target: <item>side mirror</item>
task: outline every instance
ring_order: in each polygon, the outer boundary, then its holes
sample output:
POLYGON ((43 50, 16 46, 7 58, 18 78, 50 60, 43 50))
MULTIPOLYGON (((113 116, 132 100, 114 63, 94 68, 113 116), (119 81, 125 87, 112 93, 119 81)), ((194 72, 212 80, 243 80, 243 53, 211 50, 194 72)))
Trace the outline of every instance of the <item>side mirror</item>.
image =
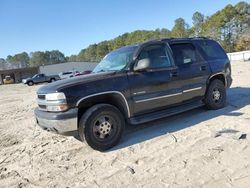
POLYGON ((149 58, 144 58, 146 59, 142 59, 138 61, 134 68, 134 71, 142 71, 147 69, 150 68, 151 63, 149 58))

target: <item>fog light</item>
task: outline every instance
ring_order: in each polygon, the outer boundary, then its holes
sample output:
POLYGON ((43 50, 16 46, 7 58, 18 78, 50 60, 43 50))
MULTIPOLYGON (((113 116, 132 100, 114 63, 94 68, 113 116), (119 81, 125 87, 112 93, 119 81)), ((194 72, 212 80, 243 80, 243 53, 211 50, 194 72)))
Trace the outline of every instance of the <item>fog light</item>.
POLYGON ((54 112, 58 112, 65 111, 69 108, 68 107, 66 104, 62 104, 60 105, 54 105, 48 106, 46 107, 47 111, 54 112))

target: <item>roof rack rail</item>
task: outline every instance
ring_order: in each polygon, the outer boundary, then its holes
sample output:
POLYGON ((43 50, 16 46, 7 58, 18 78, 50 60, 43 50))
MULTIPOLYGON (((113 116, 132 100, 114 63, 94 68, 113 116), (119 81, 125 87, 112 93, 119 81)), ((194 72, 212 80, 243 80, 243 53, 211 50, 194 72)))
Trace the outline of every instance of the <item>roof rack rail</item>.
POLYGON ((146 42, 150 42, 161 41, 161 39, 153 38, 145 41, 146 42))
POLYGON ((146 41, 143 43, 154 42, 161 41, 166 42, 175 41, 188 40, 203 39, 210 39, 207 37, 200 36, 198 37, 187 37, 183 38, 185 37, 181 38, 176 38, 172 37, 168 38, 152 39, 146 41))
POLYGON ((168 38, 164 38, 160 40, 186 40, 199 39, 210 39, 207 37, 199 36, 201 37, 191 37, 177 38, 172 38, 174 37, 168 38))
POLYGON ((196 37, 192 37, 192 39, 210 39, 208 37, 200 36, 196 37))

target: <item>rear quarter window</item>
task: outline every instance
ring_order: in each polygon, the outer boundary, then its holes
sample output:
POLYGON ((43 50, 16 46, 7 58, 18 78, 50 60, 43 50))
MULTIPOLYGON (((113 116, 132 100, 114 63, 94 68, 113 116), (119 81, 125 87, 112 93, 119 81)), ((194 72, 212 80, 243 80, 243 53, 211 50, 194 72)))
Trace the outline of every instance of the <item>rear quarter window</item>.
POLYGON ((225 52, 221 46, 216 42, 211 40, 206 40, 208 41, 198 41, 197 43, 206 57, 206 59, 210 60, 221 59, 226 59, 228 58, 225 52))
POLYGON ((171 44, 170 46, 172 50, 173 54, 173 59, 174 57, 175 63, 179 66, 181 66, 187 63, 194 62, 192 63, 197 63, 201 61, 202 61, 202 59, 195 47, 190 43, 178 43, 176 44, 171 44))

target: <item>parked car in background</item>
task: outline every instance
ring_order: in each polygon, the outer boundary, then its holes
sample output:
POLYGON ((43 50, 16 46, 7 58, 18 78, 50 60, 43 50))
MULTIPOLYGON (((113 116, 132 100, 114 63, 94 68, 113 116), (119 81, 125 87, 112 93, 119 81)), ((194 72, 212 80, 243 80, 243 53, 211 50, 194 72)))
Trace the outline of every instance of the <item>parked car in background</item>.
POLYGON ((93 72, 89 70, 81 72, 80 72, 76 74, 75 75, 75 76, 79 76, 89 74, 93 72))
POLYGON ((3 83, 6 84, 13 84, 14 83, 14 79, 10 76, 9 75, 5 76, 5 78, 3 79, 3 83))
POLYGON ((81 73, 78 71, 70 71, 66 72, 63 72, 59 73, 59 75, 60 79, 66 79, 76 76, 74 75, 81 73))
POLYGON ((52 75, 48 76, 44 74, 37 74, 35 75, 31 78, 23 79, 22 81, 23 83, 28 85, 31 86, 35 84, 47 82, 49 82, 47 83, 53 82, 61 79, 60 78, 58 75, 52 75))

